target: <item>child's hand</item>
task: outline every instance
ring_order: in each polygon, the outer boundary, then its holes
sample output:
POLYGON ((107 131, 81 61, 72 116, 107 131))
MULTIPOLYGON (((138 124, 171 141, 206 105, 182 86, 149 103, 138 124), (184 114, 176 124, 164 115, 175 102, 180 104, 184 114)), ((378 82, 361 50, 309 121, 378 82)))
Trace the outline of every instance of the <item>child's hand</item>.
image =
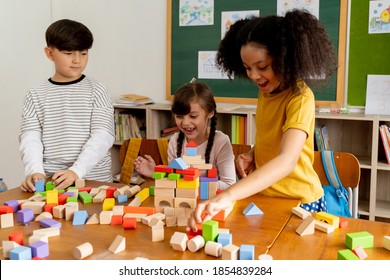
POLYGON ((252 167, 254 163, 254 160, 253 153, 248 153, 240 154, 235 161, 236 169, 238 174, 241 178, 245 178, 248 174, 252 167))
POLYGON ((151 178, 154 171, 155 166, 156 166, 155 162, 151 156, 149 155, 145 155, 145 157, 139 156, 135 159, 134 164, 135 169, 139 174, 149 178, 151 178))
POLYGON ((59 171, 53 174, 55 175, 52 176, 52 180, 56 185, 56 189, 58 190, 65 189, 70 186, 74 184, 74 183, 78 178, 78 176, 74 171, 70 170, 62 170, 64 171, 59 171))
POLYGON ((232 206, 233 202, 228 196, 223 193, 219 195, 210 200, 200 202, 192 213, 189 219, 188 225, 191 230, 195 232, 197 231, 196 224, 202 224, 204 221, 209 220, 214 216, 220 211, 228 208, 232 206))
POLYGON ((22 191, 33 192, 37 191, 36 190, 34 183, 40 180, 46 180, 46 176, 44 174, 38 173, 34 173, 34 174, 27 176, 25 180, 21 183, 20 187, 22 191))

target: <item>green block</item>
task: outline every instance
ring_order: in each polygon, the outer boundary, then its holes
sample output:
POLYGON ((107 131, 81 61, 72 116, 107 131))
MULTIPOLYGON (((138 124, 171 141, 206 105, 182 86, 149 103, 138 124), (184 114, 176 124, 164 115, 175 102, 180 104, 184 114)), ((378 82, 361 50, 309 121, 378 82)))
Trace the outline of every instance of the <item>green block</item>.
POLYGON ((92 203, 93 199, 91 195, 88 192, 84 191, 82 193, 81 191, 78 195, 81 201, 85 204, 92 203))
POLYGON ((56 186, 54 182, 50 181, 49 181, 45 183, 45 189, 46 191, 51 190, 53 190, 56 186))
POLYGON ((177 180, 181 178, 181 174, 174 173, 170 173, 168 176, 168 179, 171 180, 177 180))
POLYGON ((66 191, 74 189, 78 189, 78 188, 74 186, 70 186, 66 189, 68 190, 66 191))
POLYGON ((345 249, 343 250, 339 250, 337 255, 337 259, 340 260, 360 260, 360 258, 350 250, 349 249, 345 249))
POLYGON ((360 246, 363 248, 372 248, 374 244, 374 237, 373 235, 366 231, 361 231, 363 232, 358 232, 346 234, 346 247, 352 250, 360 246))
POLYGON ((154 196, 154 191, 155 187, 154 186, 150 186, 149 189, 149 194, 150 196, 154 196))
POLYGON ((42 191, 44 192, 34 192, 34 196, 36 194, 40 194, 41 196, 46 197, 46 191, 42 191))
POLYGON ((153 172, 152 177, 154 179, 161 179, 166 177, 166 172, 153 172))
POLYGON ((77 196, 72 196, 74 197, 68 197, 66 200, 66 202, 78 202, 78 200, 77 196))
POLYGON ((202 225, 202 235, 205 240, 205 244, 206 243, 209 241, 216 241, 216 240, 218 236, 218 223, 217 221, 209 220, 207 221, 205 221, 202 225))

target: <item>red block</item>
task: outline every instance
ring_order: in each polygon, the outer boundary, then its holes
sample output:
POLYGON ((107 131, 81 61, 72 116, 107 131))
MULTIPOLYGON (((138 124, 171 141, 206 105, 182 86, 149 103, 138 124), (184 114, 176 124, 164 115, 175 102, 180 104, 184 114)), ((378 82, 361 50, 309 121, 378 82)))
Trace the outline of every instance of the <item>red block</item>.
POLYGON ((128 218, 124 218, 123 221, 123 228, 126 229, 135 229, 137 224, 137 222, 136 218, 130 217, 128 218))
POLYGON ((192 167, 182 170, 178 169, 177 168, 176 173, 180 174, 189 175, 194 175, 198 173, 200 174, 200 170, 197 168, 192 167))
POLYGON ((114 225, 121 225, 123 222, 123 216, 121 215, 113 215, 111 219, 111 223, 109 224, 114 225))
POLYGON ((9 237, 9 241, 13 241, 20 245, 23 245, 23 241, 24 237, 23 232, 14 232, 10 233, 9 237))
POLYGON ((174 169, 164 165, 156 165, 154 169, 155 172, 160 172, 173 173, 174 171, 174 169))
POLYGON ((53 214, 52 209, 54 207, 58 205, 56 204, 46 204, 44 207, 44 212, 50 212, 48 213, 53 214))
POLYGON ((117 188, 115 187, 110 187, 106 189, 106 198, 114 198, 114 192, 115 192, 117 188))
POLYGON ((361 259, 362 259, 362 260, 367 258, 368 256, 367 254, 363 248, 363 247, 360 246, 356 248, 352 251, 361 259))
POLYGON ((214 167, 213 168, 207 171, 207 177, 210 178, 216 178, 217 176, 217 169, 218 168, 214 167))
POLYGON ((58 197, 58 203, 59 205, 63 205, 67 202, 67 198, 72 196, 69 195, 71 194, 62 194, 62 195, 58 197))
POLYGON ((84 191, 89 193, 91 191, 92 187, 85 187, 81 188, 78 188, 78 192, 83 192, 84 191))
POLYGON ((346 219, 342 219, 340 216, 339 221, 339 228, 344 228, 348 226, 348 221, 346 219))
POLYGON ((0 215, 2 214, 13 213, 14 211, 13 207, 11 206, 0 206, 0 215))

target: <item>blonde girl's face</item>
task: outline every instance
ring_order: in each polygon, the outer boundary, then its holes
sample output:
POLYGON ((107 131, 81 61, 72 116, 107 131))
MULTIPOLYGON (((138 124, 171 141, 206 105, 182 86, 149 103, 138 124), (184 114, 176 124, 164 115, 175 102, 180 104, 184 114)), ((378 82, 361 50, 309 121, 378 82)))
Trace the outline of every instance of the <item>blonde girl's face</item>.
POLYGON ((177 126, 185 135, 187 141, 193 140, 198 146, 204 142, 208 139, 208 126, 210 118, 212 117, 214 113, 208 113, 202 108, 198 102, 190 102, 191 110, 189 114, 185 115, 174 115, 175 121, 177 126))
POLYGON ((52 79, 57 82, 70 82, 76 80, 81 77, 87 65, 88 61, 88 50, 78 51, 69 51, 59 50, 56 48, 50 48, 46 47, 45 50, 46 55, 50 60, 54 62, 55 68, 55 73, 52 79))
POLYGON ((242 61, 245 68, 248 77, 257 84, 261 92, 268 94, 275 93, 279 92, 280 82, 277 76, 272 68, 272 59, 268 52, 266 48, 261 47, 257 44, 249 43, 249 44, 242 46, 240 52, 242 61))

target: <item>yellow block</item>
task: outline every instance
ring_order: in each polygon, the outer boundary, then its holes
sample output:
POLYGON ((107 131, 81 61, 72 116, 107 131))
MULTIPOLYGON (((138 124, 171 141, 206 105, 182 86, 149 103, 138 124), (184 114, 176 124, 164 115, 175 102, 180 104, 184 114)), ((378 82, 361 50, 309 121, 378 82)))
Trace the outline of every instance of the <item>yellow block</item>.
POLYGON ((115 198, 105 198, 103 202, 102 209, 104 211, 108 211, 112 210, 115 205, 115 198))
POLYGON ((339 217, 325 212, 317 212, 315 218, 316 219, 320 221, 324 222, 328 224, 333 225, 334 228, 338 228, 339 226, 339 217))
POLYGON ((54 204, 58 205, 58 191, 56 190, 48 190, 50 191, 46 191, 46 204, 54 204))
POLYGON ((177 188, 183 188, 194 189, 198 188, 200 184, 199 181, 199 177, 192 181, 187 181, 183 179, 185 178, 181 178, 177 180, 177 188))
POLYGON ((148 198, 150 194, 149 192, 149 188, 145 188, 143 189, 134 196, 136 197, 140 197, 141 203, 147 198, 148 198))

